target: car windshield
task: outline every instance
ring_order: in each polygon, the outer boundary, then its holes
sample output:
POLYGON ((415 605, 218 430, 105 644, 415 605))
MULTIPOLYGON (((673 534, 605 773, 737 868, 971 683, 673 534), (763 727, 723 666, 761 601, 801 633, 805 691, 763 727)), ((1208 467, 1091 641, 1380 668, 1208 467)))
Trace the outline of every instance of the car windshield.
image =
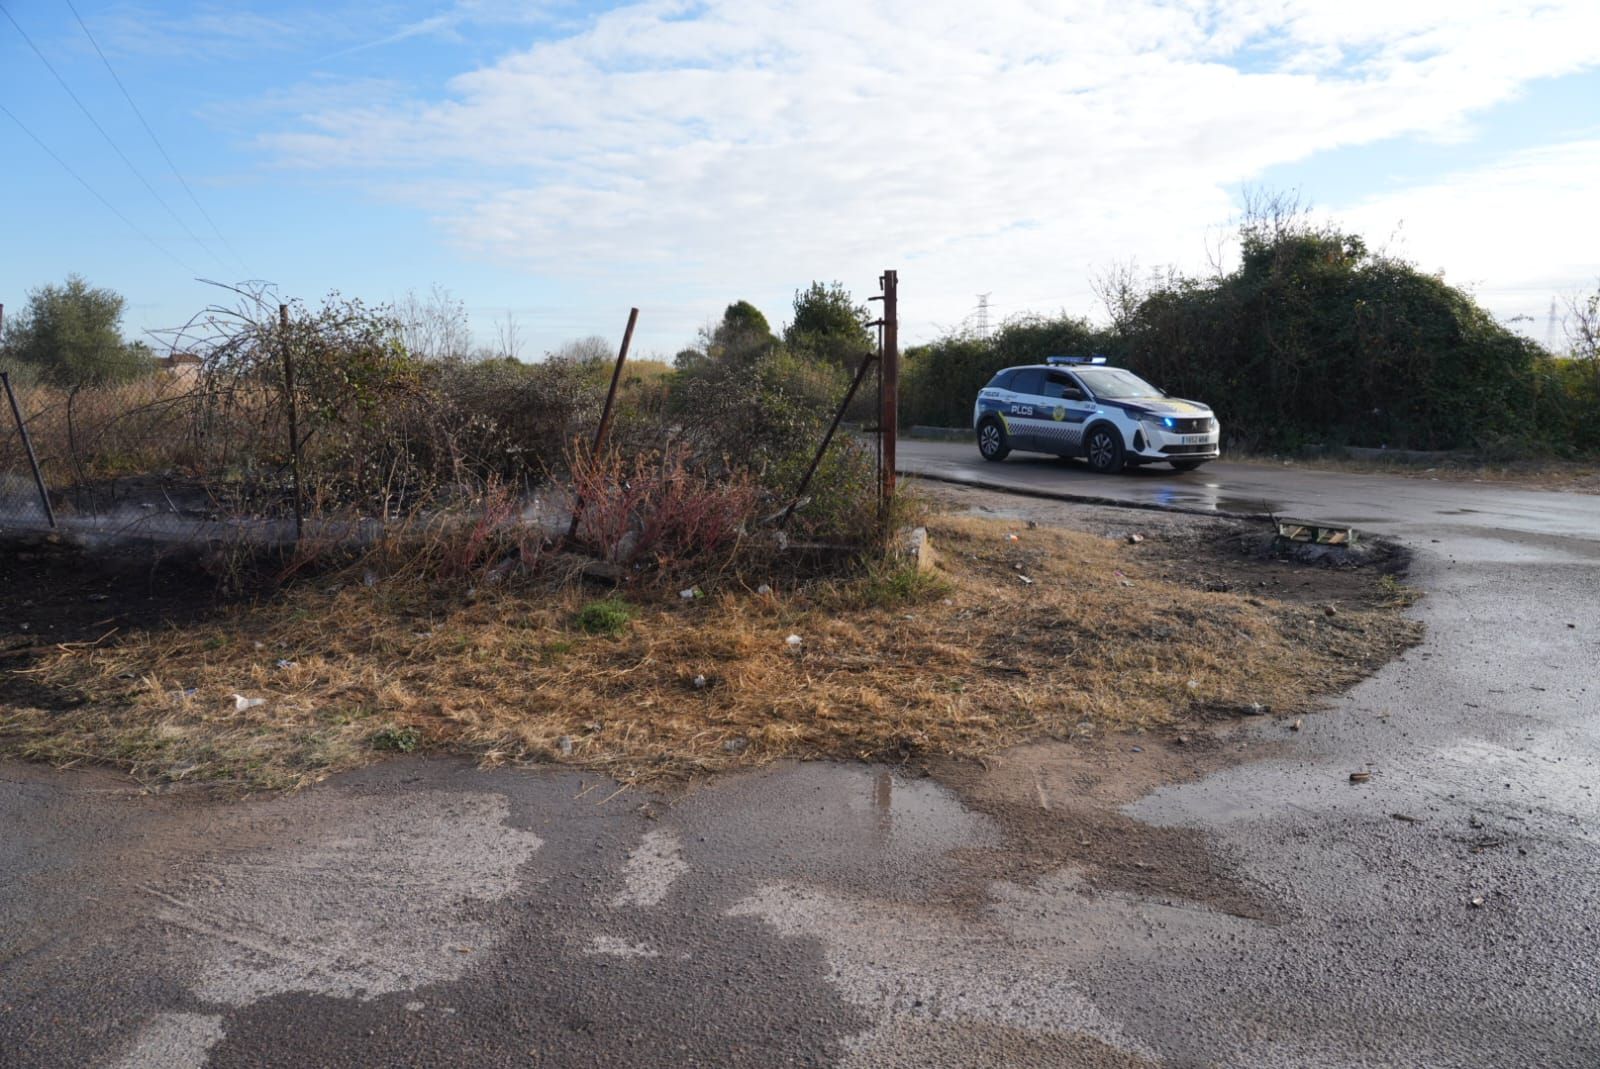
POLYGON ((1140 399, 1159 398, 1165 396, 1160 390, 1133 374, 1124 370, 1112 368, 1074 368, 1076 373, 1095 395, 1111 399, 1140 399))

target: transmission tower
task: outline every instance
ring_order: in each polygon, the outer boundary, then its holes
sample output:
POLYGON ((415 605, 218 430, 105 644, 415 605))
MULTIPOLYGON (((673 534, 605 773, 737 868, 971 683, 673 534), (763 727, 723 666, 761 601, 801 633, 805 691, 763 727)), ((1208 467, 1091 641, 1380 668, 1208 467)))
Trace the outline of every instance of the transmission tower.
POLYGON ((978 294, 977 323, 977 332, 980 338, 989 338, 989 332, 989 299, 993 292, 978 294))

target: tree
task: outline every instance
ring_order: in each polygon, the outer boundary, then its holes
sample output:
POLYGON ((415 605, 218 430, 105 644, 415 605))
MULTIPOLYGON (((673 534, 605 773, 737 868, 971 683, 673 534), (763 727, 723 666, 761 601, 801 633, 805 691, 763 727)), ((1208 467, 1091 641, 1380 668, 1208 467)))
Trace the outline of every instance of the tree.
POLYGON ((764 315, 748 301, 740 300, 728 306, 721 322, 713 332, 707 352, 714 358, 748 363, 771 351, 777 342, 764 315))
POLYGON ((469 319, 464 302, 452 296, 449 290, 435 284, 425 297, 412 290, 393 305, 392 313, 398 324, 399 339, 407 352, 418 359, 433 361, 463 360, 468 357, 471 334, 469 319))
POLYGON ((680 370, 698 371, 708 365, 730 363, 748 367, 777 348, 778 341, 771 331, 766 317, 749 301, 740 300, 728 305, 719 323, 701 328, 697 347, 683 350, 675 355, 674 364, 680 370))
POLYGON ((60 386, 72 387, 126 381, 152 371, 149 348, 142 343, 125 343, 119 330, 125 299, 110 289, 91 288, 85 280, 74 274, 61 286, 47 285, 29 292, 27 306, 6 334, 4 352, 7 358, 34 370, 41 380, 60 386))
POLYGON ((839 282, 825 284, 815 281, 805 290, 796 292, 793 307, 793 320, 785 329, 784 342, 795 353, 853 370, 865 354, 875 350, 875 344, 866 326, 870 316, 866 307, 856 304, 848 290, 839 282))
POLYGON ((1039 363, 1053 355, 1083 355, 1114 350, 1113 338, 1091 326, 1086 320, 1061 314, 1051 317, 1031 315, 1008 318, 991 339, 958 333, 906 351, 901 377, 900 403, 902 424, 950 427, 970 426, 973 399, 999 369, 1011 366, 1039 363))
POLYGON ((607 366, 614 362, 616 354, 611 342, 599 335, 591 335, 583 338, 565 342, 557 348, 547 353, 547 361, 572 364, 588 368, 597 368, 607 366))
POLYGON ((1361 236, 1311 220, 1292 205, 1270 204, 1249 214, 1240 229, 1239 266, 1213 278, 1170 277, 1146 287, 1137 306, 1123 317, 1113 351, 1136 373, 1180 395, 1212 402, 1230 438, 1257 448, 1295 448, 1312 442, 1431 449, 1481 447, 1544 436, 1549 427, 1537 417, 1536 346, 1500 325, 1466 293, 1398 258, 1371 251, 1361 236))

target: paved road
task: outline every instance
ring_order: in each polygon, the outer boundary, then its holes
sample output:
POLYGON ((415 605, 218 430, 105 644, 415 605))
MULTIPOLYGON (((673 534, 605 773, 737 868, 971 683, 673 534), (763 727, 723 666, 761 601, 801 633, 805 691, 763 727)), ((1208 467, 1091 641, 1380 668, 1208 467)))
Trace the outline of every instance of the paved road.
MULTIPOLYGON (((1252 760, 1118 800, 1114 823, 1052 837, 1050 821, 1074 819, 1074 796, 1119 783, 1160 782, 1172 748, 1113 740, 1096 777, 1065 747, 1030 747, 997 766, 1039 799, 1034 841, 940 784, 866 766, 783 766, 663 797, 570 773, 486 771, 444 760, 393 762, 296 795, 227 803, 142 793, 115 776, 0 765, 0 1066, 777 1066, 1600 1066, 1600 552, 1600 499, 1357 476, 1327 476, 1221 465, 1187 476, 1104 480, 1046 463, 977 468, 1038 488, 1113 485, 1144 500, 1170 492, 1226 505, 1262 494, 1276 508, 1389 529, 1415 545, 1427 641, 1293 733, 1263 722, 1252 760), (1067 856, 1026 872, 1047 839, 1091 850, 1102 833, 1131 850, 1176 835, 1256 908, 1232 908, 1159 886, 1109 885, 1067 856)), ((908 464, 964 472, 953 450, 907 448, 908 464)), ((1062 507, 1017 497, 1017 509, 1062 507)))
POLYGON ((971 443, 906 440, 897 444, 897 466, 905 473, 955 482, 1141 506, 1254 515, 1266 514, 1346 523, 1401 537, 1435 537, 1443 529, 1458 537, 1568 537, 1586 541, 1599 536, 1600 496, 1514 489, 1498 483, 1308 470, 1302 466, 1213 462, 1191 473, 1178 473, 1165 466, 1136 469, 1114 476, 1097 475, 1081 463, 1033 454, 1015 453, 1002 463, 985 462, 971 443))

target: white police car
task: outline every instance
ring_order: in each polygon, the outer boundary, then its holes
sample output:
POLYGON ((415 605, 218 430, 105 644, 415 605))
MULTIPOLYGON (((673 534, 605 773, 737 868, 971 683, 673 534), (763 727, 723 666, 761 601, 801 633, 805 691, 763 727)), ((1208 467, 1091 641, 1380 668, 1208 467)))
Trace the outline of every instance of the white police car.
POLYGON ((1049 357, 1044 365, 1017 366, 999 371, 977 397, 973 418, 980 452, 987 461, 1002 461, 1013 449, 1083 458, 1097 472, 1114 473, 1126 467, 1166 461, 1179 471, 1189 471, 1219 455, 1220 427, 1209 406, 1172 397, 1124 369, 1105 366, 1105 357, 1049 357))

